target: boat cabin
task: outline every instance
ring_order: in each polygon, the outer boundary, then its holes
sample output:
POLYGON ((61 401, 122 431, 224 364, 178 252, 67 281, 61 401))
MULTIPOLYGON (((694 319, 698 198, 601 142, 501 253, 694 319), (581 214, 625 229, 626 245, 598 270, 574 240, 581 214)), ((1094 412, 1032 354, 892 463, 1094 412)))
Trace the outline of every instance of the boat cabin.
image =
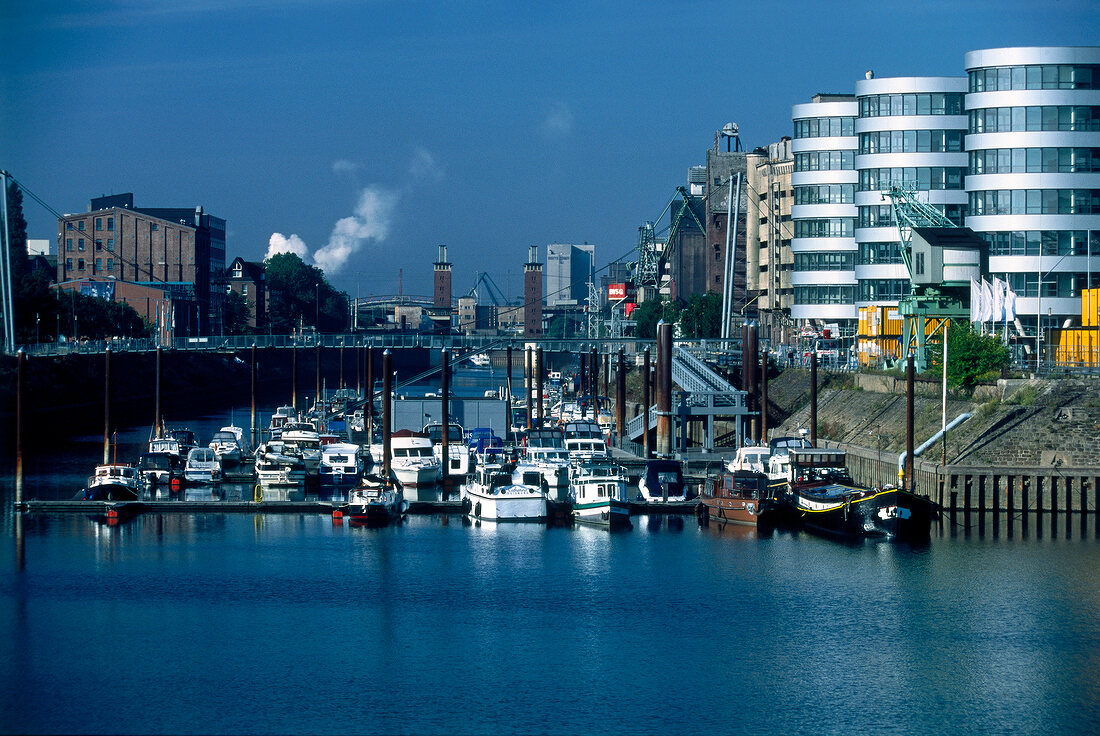
POLYGON ((790 460, 790 478, 792 482, 801 484, 818 483, 850 483, 851 479, 846 466, 846 452, 842 450, 814 448, 792 449, 789 454, 790 460))

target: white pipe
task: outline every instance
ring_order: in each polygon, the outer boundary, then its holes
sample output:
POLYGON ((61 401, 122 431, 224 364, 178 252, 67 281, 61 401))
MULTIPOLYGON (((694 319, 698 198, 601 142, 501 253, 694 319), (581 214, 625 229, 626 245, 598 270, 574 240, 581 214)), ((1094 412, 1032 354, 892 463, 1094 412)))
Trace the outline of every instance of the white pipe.
MULTIPOLYGON (((940 430, 924 443, 914 450, 914 458, 918 457, 926 450, 930 447, 943 435, 945 430, 940 430)), ((946 425, 946 430, 951 430, 972 416, 972 413, 967 412, 960 415, 946 425)), ((904 467, 906 452, 901 452, 898 457, 898 464, 899 470, 904 467)))

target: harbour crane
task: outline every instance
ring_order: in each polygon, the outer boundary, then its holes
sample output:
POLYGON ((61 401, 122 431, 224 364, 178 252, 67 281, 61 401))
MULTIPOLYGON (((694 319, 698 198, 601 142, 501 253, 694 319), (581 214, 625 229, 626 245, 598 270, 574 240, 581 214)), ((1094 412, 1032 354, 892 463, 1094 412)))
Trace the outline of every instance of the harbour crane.
POLYGON ((650 287, 655 289, 660 283, 660 262, 665 261, 670 257, 675 246, 675 238, 685 217, 689 217, 702 232, 706 233, 706 228, 696 214, 696 203, 704 200, 694 196, 683 186, 679 186, 655 222, 660 222, 669 211, 678 203, 675 212, 672 216, 663 244, 659 244, 657 238, 660 233, 655 229, 654 222, 646 222, 639 228, 638 257, 635 267, 635 283, 640 288, 650 287))

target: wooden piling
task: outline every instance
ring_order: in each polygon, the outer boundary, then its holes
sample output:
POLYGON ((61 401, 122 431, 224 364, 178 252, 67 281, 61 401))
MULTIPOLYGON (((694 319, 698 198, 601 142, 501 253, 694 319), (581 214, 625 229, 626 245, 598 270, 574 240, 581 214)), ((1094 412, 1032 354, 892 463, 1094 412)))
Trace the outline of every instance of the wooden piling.
POLYGON ((544 369, 544 352, 542 346, 538 346, 536 350, 536 410, 535 415, 537 419, 533 426, 540 428, 544 426, 544 410, 543 401, 545 370, 544 369))
POLYGON ((365 427, 368 437, 368 443, 373 443, 374 395, 374 371, 373 350, 373 346, 367 346, 366 351, 366 382, 367 386, 365 394, 366 402, 364 408, 365 427))
MULTIPOLYGON (((916 493, 916 487, 914 473, 914 395, 915 375, 914 356, 910 353, 907 358, 906 377, 906 446, 905 469, 904 488, 910 492, 916 493)), ((966 506, 969 508, 969 498, 966 506)))
POLYGON ((344 346, 342 343, 339 348, 339 378, 338 385, 340 389, 344 389, 344 346))
POLYGON ((760 385, 760 439, 762 443, 767 444, 768 440, 768 423, 767 419, 768 397, 768 349, 764 349, 761 354, 760 385))
POLYGON ((510 411, 513 404, 512 379, 513 362, 512 349, 511 343, 506 347, 506 388, 509 411, 510 411))
POLYGON ((297 347, 291 347, 292 359, 292 381, 291 392, 292 396, 291 405, 295 412, 297 411, 298 379, 298 352, 297 347))
MULTIPOLYGON (((321 398, 321 388, 322 382, 321 378, 322 370, 322 353, 319 341, 315 348, 315 363, 316 375, 315 398, 315 406, 320 406, 321 398)), ((305 408, 308 412, 308 407, 305 408)), ((318 340, 320 339, 318 335, 318 340)))
POLYGON ((104 427, 103 450, 103 464, 107 464, 109 460, 110 436, 110 410, 112 398, 111 393, 111 348, 107 345, 104 355, 104 372, 105 376, 104 399, 104 427))
POLYGON ((391 477, 391 412, 392 376, 392 358, 390 349, 386 349, 383 353, 382 362, 383 378, 382 395, 383 447, 383 477, 388 482, 391 477))
POLYGON ((163 428, 161 422, 161 372, 162 348, 158 345, 156 349, 155 368, 155 419, 154 423, 155 431, 155 435, 158 439, 163 436, 163 428))
MULTIPOLYGON (((525 373, 526 427, 529 431, 532 426, 532 412, 534 404, 533 399, 533 374, 534 370, 533 361, 533 350, 527 345, 524 352, 525 373)), ((509 427, 511 424, 511 407, 509 407, 509 427)))
POLYGON ((810 377, 810 441, 812 446, 817 447, 817 357, 816 350, 811 350, 810 377))
POLYGON ((449 422, 450 418, 449 409, 450 377, 450 349, 444 348, 441 355, 441 413, 442 417, 441 456, 441 482, 443 499, 446 498, 448 487, 449 463, 449 422))
POLYGON ((656 401, 657 407, 657 454, 662 457, 670 457, 672 453, 673 431, 671 386, 672 340, 672 323, 658 322, 657 334, 658 340, 656 401))
POLYGON ((620 347, 618 353, 618 357, 616 383, 616 415, 617 443, 620 448, 623 446, 623 439, 625 432, 625 398, 626 394, 625 387, 625 355, 624 348, 620 347))
POLYGON ((645 347, 643 355, 643 421, 644 425, 643 434, 643 438, 644 458, 648 460, 652 457, 651 452, 651 445, 649 425, 650 425, 651 393, 651 356, 649 347, 645 347))
POLYGON ((24 400, 25 372, 26 357, 24 352, 21 348, 17 353, 16 389, 15 458, 15 502, 17 506, 23 503, 23 422, 24 400))
POLYGON ((250 413, 250 434, 252 446, 256 448, 257 442, 256 401, 257 367, 257 347, 254 342, 251 347, 250 372, 250 387, 251 406, 250 413))

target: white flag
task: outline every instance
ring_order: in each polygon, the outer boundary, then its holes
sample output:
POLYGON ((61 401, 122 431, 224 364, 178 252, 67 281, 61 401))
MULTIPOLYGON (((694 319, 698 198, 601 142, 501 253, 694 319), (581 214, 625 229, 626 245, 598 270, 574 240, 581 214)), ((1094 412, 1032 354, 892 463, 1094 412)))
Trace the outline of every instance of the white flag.
POLYGON ((977 280, 972 278, 970 289, 970 322, 981 322, 982 306, 982 292, 981 287, 977 280))
POLYGON ((1001 322, 1004 318, 1004 306, 1007 283, 994 276, 992 286, 993 301, 992 312, 992 320, 995 322, 1001 322))
POLYGON ((994 301, 992 285, 983 278, 982 281, 982 309, 980 321, 984 323, 992 320, 994 316, 994 301))
POLYGON ((1016 317, 1015 305, 1016 301, 1016 294, 1006 282, 1006 291, 1004 305, 1004 319, 1007 321, 1014 321, 1016 317))

